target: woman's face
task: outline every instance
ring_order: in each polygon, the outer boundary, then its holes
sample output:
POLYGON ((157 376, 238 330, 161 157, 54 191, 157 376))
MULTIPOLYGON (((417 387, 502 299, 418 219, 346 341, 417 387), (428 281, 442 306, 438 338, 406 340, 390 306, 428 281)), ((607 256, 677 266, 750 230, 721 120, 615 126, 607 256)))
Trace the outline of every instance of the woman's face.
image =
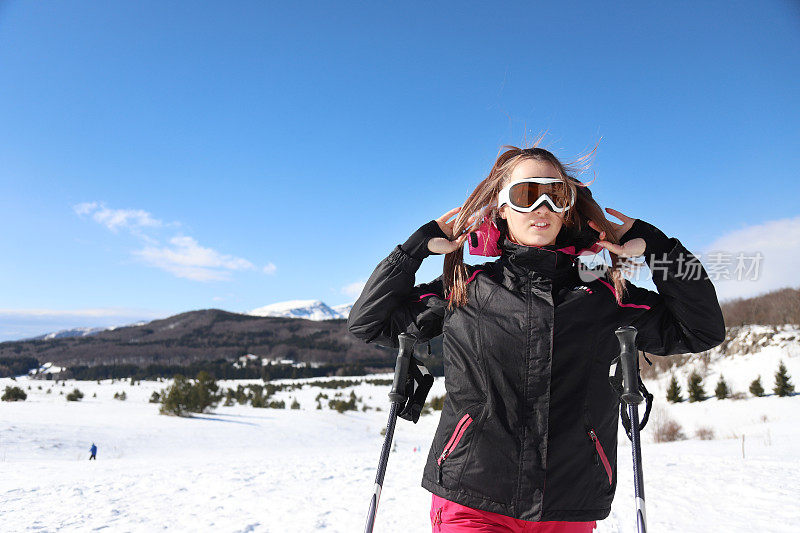
MULTIPOLYGON (((564 218, 563 213, 556 213, 550 210, 544 203, 531 212, 525 213, 516 211, 507 204, 504 204, 499 211, 500 216, 507 221, 511 241, 528 246, 543 246, 555 243, 556 238, 563 224, 564 218), (547 224, 543 227, 537 226, 541 221, 547 224)), ((525 159, 517 165, 504 185, 517 180, 530 177, 559 177, 559 173, 550 162, 531 159, 525 159)))

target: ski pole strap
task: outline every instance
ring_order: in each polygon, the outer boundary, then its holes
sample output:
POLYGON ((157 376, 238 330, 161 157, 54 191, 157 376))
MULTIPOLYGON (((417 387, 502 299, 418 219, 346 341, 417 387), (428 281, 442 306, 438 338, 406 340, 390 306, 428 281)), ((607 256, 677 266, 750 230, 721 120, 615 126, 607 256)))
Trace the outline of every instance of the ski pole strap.
POLYGON ((408 367, 408 371, 405 384, 405 395, 408 400, 403 408, 398 414, 398 417, 417 423, 429 392, 433 384, 434 380, 432 375, 421 361, 412 356, 408 367))
MULTIPOLYGON (((641 380, 639 382, 639 390, 645 398, 646 406, 645 412, 639 424, 639 431, 641 431, 646 425, 648 421, 652 406, 653 396, 646 388, 641 380)), ((628 405, 621 401, 620 408, 620 414, 622 422, 629 440, 633 440, 631 429, 631 421, 626 408, 628 405)))
MULTIPOLYGON (((620 398, 623 393, 623 379, 621 367, 618 355, 612 362, 608 379, 611 386, 620 398)), ((640 431, 646 426, 652 406, 654 396, 648 391, 643 382, 640 375, 637 375, 638 383, 637 389, 645 399, 646 407, 643 417, 639 424, 640 431)), ((626 409, 627 404, 621 401, 620 406, 620 416, 628 438, 632 441, 631 426, 631 421, 626 409)))

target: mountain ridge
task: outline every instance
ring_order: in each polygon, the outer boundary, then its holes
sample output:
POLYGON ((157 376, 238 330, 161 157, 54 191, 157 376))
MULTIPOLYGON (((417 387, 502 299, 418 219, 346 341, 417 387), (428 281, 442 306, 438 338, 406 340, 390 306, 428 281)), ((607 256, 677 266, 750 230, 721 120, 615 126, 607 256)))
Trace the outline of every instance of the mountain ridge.
MULTIPOLYGON (((264 317, 268 316, 275 317, 300 318, 311 320, 328 320, 337 319, 346 320, 354 303, 336 305, 331 307, 320 300, 291 300, 282 302, 278 302, 243 313, 235 313, 264 317)), ((54 331, 32 337, 28 337, 7 342, 50 340, 73 337, 83 337, 95 335, 102 332, 127 327, 145 325, 148 321, 141 321, 130 324, 118 325, 107 327, 78 327, 54 331)))

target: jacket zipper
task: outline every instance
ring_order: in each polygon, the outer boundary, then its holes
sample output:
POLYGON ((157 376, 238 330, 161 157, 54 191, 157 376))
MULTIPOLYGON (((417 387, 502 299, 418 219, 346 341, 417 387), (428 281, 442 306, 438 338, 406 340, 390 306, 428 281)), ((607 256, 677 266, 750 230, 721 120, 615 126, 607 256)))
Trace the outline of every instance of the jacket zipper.
POLYGON ((602 446, 594 430, 595 429, 589 429, 588 433, 590 437, 594 444, 596 452, 595 459, 595 464, 597 464, 597 459, 598 455, 603 464, 606 471, 608 477, 609 485, 613 484, 612 483, 612 470, 609 462, 602 446))
POLYGON ((465 431, 472 421, 473 420, 467 412, 460 420, 456 426, 451 437, 437 460, 438 468, 438 483, 441 484, 443 479, 442 476, 442 469, 444 463, 461 439, 465 431))

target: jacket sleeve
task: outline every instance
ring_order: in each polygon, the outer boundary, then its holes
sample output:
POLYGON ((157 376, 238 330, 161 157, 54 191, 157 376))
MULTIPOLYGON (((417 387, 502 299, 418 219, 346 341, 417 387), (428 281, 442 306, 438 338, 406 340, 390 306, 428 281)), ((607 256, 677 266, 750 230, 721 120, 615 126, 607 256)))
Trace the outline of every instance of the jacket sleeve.
POLYGON ((658 293, 628 283, 629 300, 638 304, 638 308, 646 310, 633 319, 629 324, 637 328, 636 347, 654 355, 668 355, 686 353, 698 353, 712 348, 722 343, 726 334, 724 320, 714 287, 700 261, 675 238, 669 238, 656 227, 637 219, 635 223, 622 237, 622 243, 637 237, 644 238, 647 244, 645 257, 658 293))
POLYGON ((405 332, 416 336, 418 342, 424 342, 441 334, 445 311, 442 276, 430 282, 414 286, 415 274, 421 264, 422 260, 407 253, 399 244, 386 258, 379 263, 368 280, 361 294, 351 309, 348 318, 348 329, 352 334, 368 343, 374 342, 380 345, 398 348, 398 334, 405 332))

